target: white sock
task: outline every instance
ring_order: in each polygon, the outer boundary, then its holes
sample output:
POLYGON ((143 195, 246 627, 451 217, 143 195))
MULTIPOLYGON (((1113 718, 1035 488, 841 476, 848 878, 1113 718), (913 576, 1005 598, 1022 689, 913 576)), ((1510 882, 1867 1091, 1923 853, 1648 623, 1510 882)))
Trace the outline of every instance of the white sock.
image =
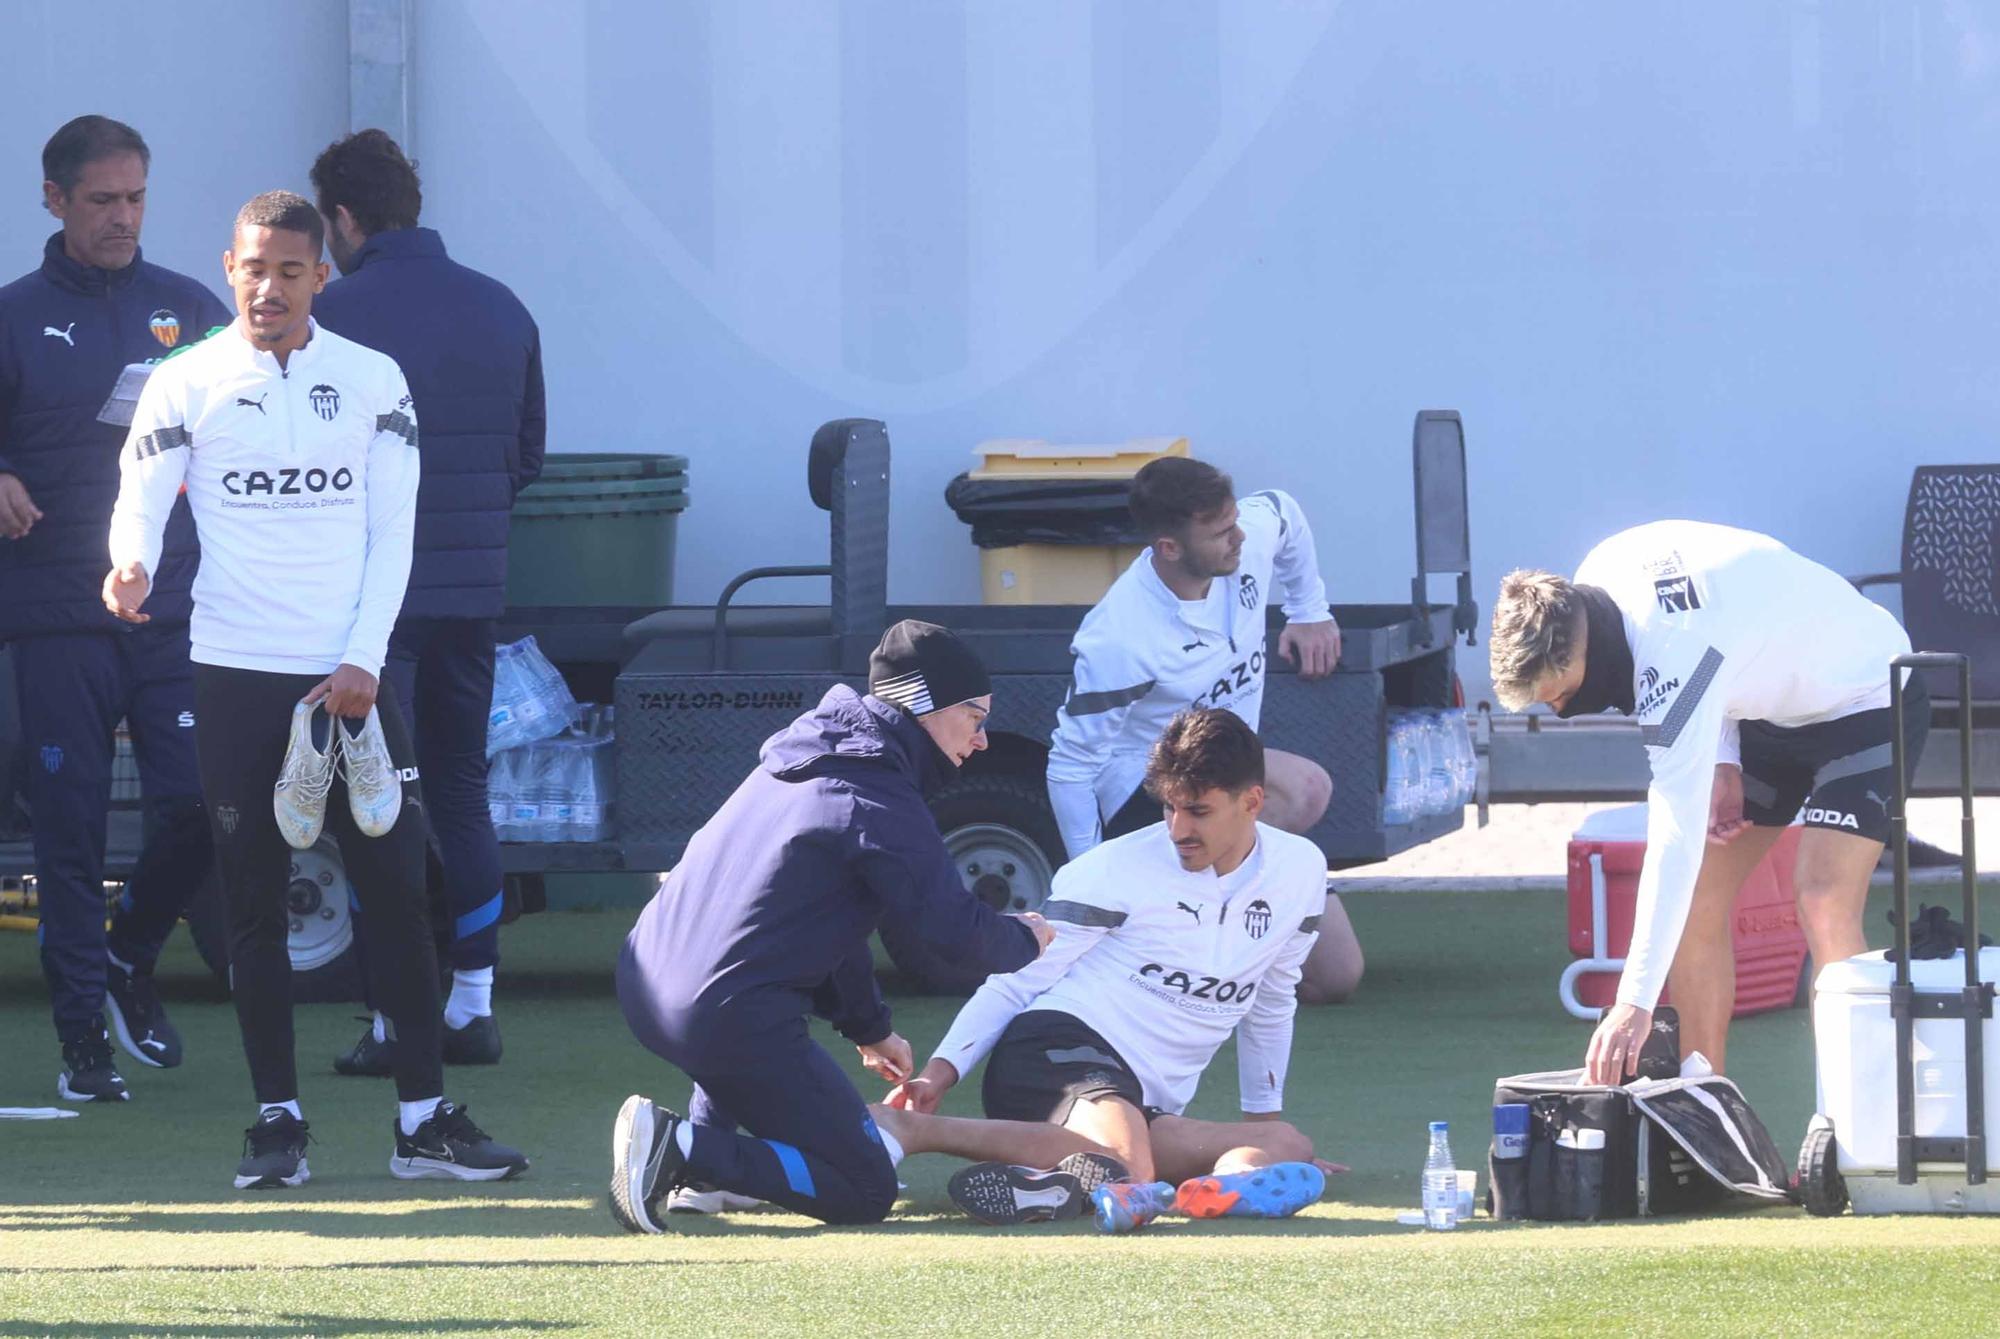
POLYGON ((384 1013, 378 1010, 374 1012, 373 1025, 373 1037, 378 1042, 386 1042, 393 1034, 393 1028, 384 1013))
POLYGON ((684 1120, 676 1126, 675 1140, 683 1159, 691 1157, 693 1149, 693 1122, 684 1120))
POLYGON ((494 970, 491 966, 482 969, 454 970, 452 988, 444 1010, 444 1022, 456 1030, 468 1026, 474 1018, 488 1015, 492 1013, 491 999, 494 970))
POLYGON ((296 1099, 275 1103, 261 1103, 259 1109, 259 1118, 266 1112, 274 1110, 283 1110, 288 1112, 296 1119, 303 1121, 302 1111, 296 1099))
POLYGON ((878 1124, 877 1133, 890 1158, 893 1167, 899 1165, 906 1155, 905 1151, 898 1140, 887 1130, 881 1129, 878 1124))
POLYGON ((400 1129, 405 1136, 414 1135, 419 1126, 433 1115, 436 1108, 443 1099, 440 1096, 412 1102, 398 1102, 400 1129))

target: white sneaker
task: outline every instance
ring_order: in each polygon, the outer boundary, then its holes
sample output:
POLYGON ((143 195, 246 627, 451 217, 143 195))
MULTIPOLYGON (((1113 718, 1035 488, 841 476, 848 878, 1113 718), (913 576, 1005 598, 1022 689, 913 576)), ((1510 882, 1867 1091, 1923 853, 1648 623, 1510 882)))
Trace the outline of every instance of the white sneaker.
POLYGON ((378 708, 371 706, 357 734, 344 721, 339 728, 341 736, 340 763, 354 820, 361 833, 372 838, 385 836, 394 827, 402 807, 401 779, 390 755, 381 724, 378 708))
POLYGON ((288 747, 274 791, 274 813, 278 827, 288 844, 299 851, 312 848, 322 832, 327 798, 335 772, 340 743, 336 727, 320 705, 301 702, 294 706, 288 747), (325 719, 326 743, 323 749, 314 742, 314 718, 325 719))
POLYGON ((666 1200, 664 1207, 667 1213, 711 1215, 727 1212, 739 1212, 763 1207, 765 1202, 757 1198, 717 1189, 709 1189, 688 1185, 674 1190, 666 1200))

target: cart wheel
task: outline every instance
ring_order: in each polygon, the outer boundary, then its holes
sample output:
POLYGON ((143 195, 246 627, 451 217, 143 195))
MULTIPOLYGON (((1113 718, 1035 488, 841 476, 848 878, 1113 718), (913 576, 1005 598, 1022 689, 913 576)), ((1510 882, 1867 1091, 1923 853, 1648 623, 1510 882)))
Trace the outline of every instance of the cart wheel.
POLYGON ((1848 1206, 1848 1195, 1844 1180, 1838 1169, 1836 1143, 1832 1124, 1821 1118, 1816 1118, 1809 1128, 1801 1150, 1798 1167, 1798 1190, 1802 1205, 1811 1214, 1824 1217, 1837 1216, 1848 1206))

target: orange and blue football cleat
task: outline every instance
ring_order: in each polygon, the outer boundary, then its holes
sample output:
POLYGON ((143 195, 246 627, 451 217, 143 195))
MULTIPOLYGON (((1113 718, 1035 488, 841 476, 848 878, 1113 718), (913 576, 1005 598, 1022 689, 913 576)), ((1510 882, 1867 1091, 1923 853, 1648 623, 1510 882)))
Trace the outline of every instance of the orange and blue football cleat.
POLYGON ((1143 1183, 1124 1181, 1101 1185, 1092 1192, 1091 1198, 1095 1208, 1095 1221, 1100 1230, 1107 1233, 1122 1233, 1137 1230, 1175 1206, 1176 1188, 1168 1182, 1143 1183))
POLYGON ((1271 1218, 1289 1217, 1319 1199, 1325 1190, 1325 1175, 1312 1163, 1286 1162, 1229 1174, 1191 1178, 1180 1185, 1175 1197, 1175 1208, 1190 1217, 1209 1218, 1232 1216, 1271 1218))

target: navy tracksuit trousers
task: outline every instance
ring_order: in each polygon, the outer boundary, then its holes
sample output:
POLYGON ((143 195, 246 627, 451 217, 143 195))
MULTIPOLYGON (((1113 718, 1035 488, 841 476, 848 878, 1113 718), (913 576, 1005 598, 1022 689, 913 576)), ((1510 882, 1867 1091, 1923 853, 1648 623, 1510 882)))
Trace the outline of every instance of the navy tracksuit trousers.
POLYGON ((451 926, 449 957, 452 968, 468 971, 497 965, 499 925, 503 904, 500 852, 488 802, 487 730, 493 692, 495 623, 491 619, 403 618, 392 633, 384 676, 393 685, 412 735, 444 881, 451 926))
POLYGON ((896 1172, 862 1096, 832 1057, 809 1036, 806 1019, 753 1037, 730 1038, 726 1017, 690 1021, 686 1037, 661 1036, 639 996, 646 988, 632 964, 629 947, 621 954, 616 983, 628 1022, 643 1045, 687 1073, 695 1085, 688 1112, 695 1127, 686 1180, 765 1200, 832 1224, 868 1224, 882 1221, 893 1207, 898 1191, 896 1172))
POLYGON ((107 950, 139 970, 149 969, 211 863, 211 846, 196 760, 193 680, 186 626, 155 625, 119 631, 36 634, 11 642, 22 734, 27 757, 26 796, 31 807, 40 914, 40 954, 59 1038, 73 1039, 103 1007, 107 950), (106 933, 103 872, 116 726, 126 720, 140 777, 144 809, 144 843, 106 933))

